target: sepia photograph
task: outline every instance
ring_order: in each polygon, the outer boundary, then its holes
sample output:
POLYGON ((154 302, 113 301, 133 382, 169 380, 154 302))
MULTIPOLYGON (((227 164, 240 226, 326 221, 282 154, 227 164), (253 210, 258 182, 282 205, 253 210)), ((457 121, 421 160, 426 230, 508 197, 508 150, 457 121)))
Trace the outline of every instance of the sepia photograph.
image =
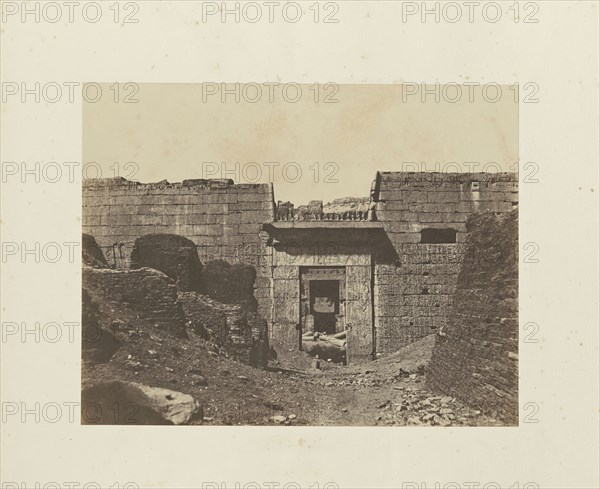
POLYGON ((185 0, 0 0, 0 489, 600 489, 600 199, 600 2, 596 0, 451 1, 447 0, 185 0))

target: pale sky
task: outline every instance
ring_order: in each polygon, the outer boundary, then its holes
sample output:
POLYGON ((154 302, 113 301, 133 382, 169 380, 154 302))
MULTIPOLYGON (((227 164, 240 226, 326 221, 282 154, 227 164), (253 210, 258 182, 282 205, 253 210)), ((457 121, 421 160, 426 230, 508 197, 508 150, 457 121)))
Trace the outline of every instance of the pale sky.
MULTIPOLYGON (((231 94, 222 102, 220 86, 196 84, 140 84, 133 103, 114 102, 115 91, 102 84, 102 98, 96 103, 83 103, 83 165, 95 162, 102 168, 103 176, 113 176, 116 169, 124 176, 137 167, 134 178, 142 182, 153 182, 166 179, 172 182, 195 178, 231 178, 238 183, 259 183, 274 182, 276 200, 289 200, 299 205, 313 199, 326 201, 345 196, 367 196, 376 171, 415 171, 411 162, 418 162, 427 171, 435 170, 437 162, 442 170, 457 171, 447 163, 478 162, 477 169, 513 171, 518 158, 518 105, 514 101, 514 92, 507 86, 501 86, 501 98, 493 104, 497 90, 490 88, 485 99, 480 89, 475 88, 471 99, 465 86, 461 98, 454 89, 441 94, 439 103, 429 94, 423 103, 420 92, 410 96, 402 85, 341 85, 337 87, 318 86, 319 103, 314 100, 317 90, 309 85, 300 85, 301 92, 291 85, 283 92, 283 84, 272 88, 272 103, 267 85, 261 85, 262 97, 255 103, 248 102, 257 95, 257 87, 239 86, 240 102, 231 94), (323 103, 323 98, 328 95, 337 103, 323 103), (125 167, 126 162, 135 162, 136 166, 125 167), (455 104, 446 100, 455 98, 460 99, 455 104)), ((118 101, 134 91, 121 88, 118 101)))

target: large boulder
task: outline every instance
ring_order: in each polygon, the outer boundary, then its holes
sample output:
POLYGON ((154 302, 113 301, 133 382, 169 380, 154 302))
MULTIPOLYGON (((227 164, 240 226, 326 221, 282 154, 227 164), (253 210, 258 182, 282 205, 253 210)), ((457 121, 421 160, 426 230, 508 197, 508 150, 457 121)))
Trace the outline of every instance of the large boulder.
POLYGON ((99 383, 86 387, 82 390, 81 419, 82 424, 151 425, 181 425, 188 424, 195 419, 202 419, 202 409, 200 403, 192 396, 179 392, 131 382, 112 381, 99 383))
POLYGON ((158 270, 174 280, 178 289, 184 291, 200 291, 202 266, 198 256, 195 243, 185 237, 174 234, 149 234, 136 239, 131 256, 131 268, 136 269, 147 267, 158 270))

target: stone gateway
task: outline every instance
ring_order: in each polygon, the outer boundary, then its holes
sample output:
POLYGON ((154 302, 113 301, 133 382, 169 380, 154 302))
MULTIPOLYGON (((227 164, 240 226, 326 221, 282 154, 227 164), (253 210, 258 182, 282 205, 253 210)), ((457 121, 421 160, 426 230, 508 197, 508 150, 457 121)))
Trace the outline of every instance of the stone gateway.
MULTIPOLYGON (((110 268, 117 270, 153 265, 152 243, 159 245, 163 257, 156 262, 189 290, 218 289, 216 279, 202 282, 203 265, 218 260, 219 266, 246 278, 231 278, 225 291, 252 278, 252 311, 267 321, 270 346, 279 354, 302 348, 306 335, 321 335, 345 346, 347 363, 362 363, 392 352, 434 333, 447 331, 464 256, 475 251, 467 246, 467 220, 479 214, 500 215, 516 211, 518 199, 517 179, 514 173, 439 173, 377 172, 367 197, 339 199, 330 203, 312 201, 304 207, 276 201, 272 184, 235 184, 230 180, 186 180, 180 183, 163 182, 146 184, 121 179, 86 179, 83 184, 83 233, 93 236, 110 268), (169 255, 169 242, 189 253, 190 243, 198 254, 179 262, 169 255)), ((460 298, 464 300, 466 285, 462 285, 460 298)), ((222 302, 242 303, 218 298, 222 302)))

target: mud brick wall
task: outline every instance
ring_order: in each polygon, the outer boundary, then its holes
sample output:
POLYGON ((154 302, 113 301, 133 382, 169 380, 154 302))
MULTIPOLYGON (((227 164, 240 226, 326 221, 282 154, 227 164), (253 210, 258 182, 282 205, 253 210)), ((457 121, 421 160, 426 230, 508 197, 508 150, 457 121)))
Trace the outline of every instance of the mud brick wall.
POLYGON ((439 392, 457 397, 468 404, 514 425, 518 425, 518 228, 517 209, 508 214, 475 216, 467 222, 468 231, 467 250, 459 277, 452 311, 447 325, 437 337, 427 378, 428 384, 439 392))
POLYGON ((458 276, 465 252, 466 224, 470 216, 482 212, 504 213, 512 211, 517 204, 518 193, 516 176, 512 173, 433 173, 379 172, 371 190, 377 220, 382 222, 394 252, 376 258, 375 275, 375 330, 376 352, 389 353, 438 330, 446 324, 449 309, 452 305, 458 276), (456 243, 421 243, 421 229, 452 229, 456 230, 456 243))
POLYGON ((227 304, 236 304, 241 306, 248 311, 257 311, 257 302, 254 296, 254 285, 256 281, 256 271, 253 266, 244 264, 237 264, 231 265, 227 262, 222 260, 208 261, 201 275, 202 289, 203 293, 215 300, 227 304))
POLYGON ((202 265, 199 261, 195 243, 182 236, 171 234, 149 234, 136 239, 130 259, 130 267, 134 269, 148 267, 161 271, 174 280, 178 290, 192 290, 199 291, 201 287, 201 277, 202 265))
POLYGON ((255 295, 258 302, 258 311, 265 317, 268 312, 270 264, 261 233, 262 223, 273 221, 275 213, 272 184, 235 184, 230 180, 185 180, 179 183, 164 182, 145 184, 129 181, 121 177, 108 179, 86 179, 83 184, 83 232, 92 235, 96 240, 110 265, 115 268, 129 268, 131 254, 135 240, 140 236, 159 233, 177 234, 186 237, 195 243, 200 261, 205 263, 211 260, 221 259, 231 263, 245 263, 256 268, 255 295))
POLYGON ((140 318, 164 329, 177 336, 185 336, 185 320, 183 310, 177 299, 177 290, 174 281, 161 272, 150 268, 143 268, 135 270, 123 270, 99 269, 84 267, 83 271, 82 284, 84 289, 94 289, 106 297, 109 301, 126 304, 137 313, 140 318))

